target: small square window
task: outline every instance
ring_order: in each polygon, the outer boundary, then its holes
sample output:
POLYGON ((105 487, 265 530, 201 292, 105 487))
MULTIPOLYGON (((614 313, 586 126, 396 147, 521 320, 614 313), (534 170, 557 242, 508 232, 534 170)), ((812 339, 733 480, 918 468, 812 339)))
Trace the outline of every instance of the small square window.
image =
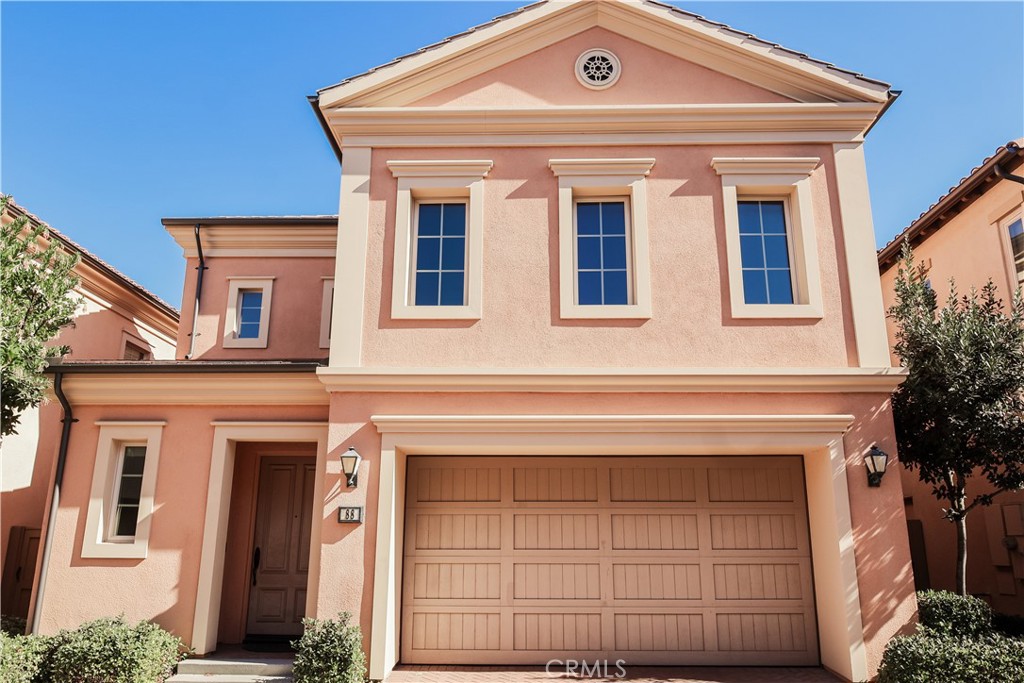
POLYGON ((269 324, 273 277, 247 277, 243 278, 229 277, 228 306, 225 317, 223 344, 225 348, 266 348, 268 344, 269 324))
POLYGON ((122 360, 137 361, 147 360, 151 357, 151 353, 149 349, 144 349, 139 345, 125 340, 124 349, 122 355, 122 360))
POLYGON ((629 236, 627 226, 628 207, 625 199, 593 201, 576 201, 575 234, 577 304, 584 306, 628 305, 632 303, 632 291, 629 265, 631 261, 629 236))
POLYGON ((419 201, 416 206, 416 219, 413 263, 415 267, 412 298, 416 306, 466 306, 466 272, 467 250, 466 227, 466 202, 429 202, 419 201))

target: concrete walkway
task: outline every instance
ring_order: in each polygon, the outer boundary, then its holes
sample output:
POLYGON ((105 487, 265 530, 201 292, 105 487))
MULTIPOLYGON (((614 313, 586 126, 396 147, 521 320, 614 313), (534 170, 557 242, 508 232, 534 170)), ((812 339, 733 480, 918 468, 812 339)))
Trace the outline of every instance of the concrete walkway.
POLYGON ((386 683, 554 683, 600 681, 608 682, 625 681, 632 683, 836 683, 839 679, 821 668, 807 667, 657 667, 625 666, 625 677, 616 677, 619 672, 612 663, 606 672, 602 670, 597 675, 566 672, 564 667, 547 671, 542 667, 461 667, 400 665, 386 678, 386 683))

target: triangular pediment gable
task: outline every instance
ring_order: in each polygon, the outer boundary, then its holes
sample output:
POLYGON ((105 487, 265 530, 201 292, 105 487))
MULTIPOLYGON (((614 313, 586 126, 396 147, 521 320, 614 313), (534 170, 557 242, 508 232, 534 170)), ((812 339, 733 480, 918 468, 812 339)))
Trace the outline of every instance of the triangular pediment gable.
POLYGON ((847 102, 881 104, 890 99, 889 85, 855 74, 672 7, 649 0, 550 0, 530 5, 495 20, 319 92, 319 104, 322 109, 345 107, 404 107, 597 26, 667 54, 717 72, 798 103, 847 102))

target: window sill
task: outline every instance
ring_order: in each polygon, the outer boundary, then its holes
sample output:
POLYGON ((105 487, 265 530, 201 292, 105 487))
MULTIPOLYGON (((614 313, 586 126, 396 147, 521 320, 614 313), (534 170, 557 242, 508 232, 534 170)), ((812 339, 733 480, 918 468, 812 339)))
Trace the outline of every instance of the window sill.
POLYGON ((398 305, 392 308, 392 319, 401 320, 480 320, 481 312, 478 307, 469 305, 457 306, 420 306, 398 305))
POLYGON ((137 539, 133 542, 105 542, 95 543, 84 542, 81 554, 83 559, 146 559, 148 551, 148 543, 137 539))
POLYGON ((637 304, 631 305, 587 305, 569 304, 564 306, 559 315, 563 319, 638 319, 643 320, 652 318, 650 306, 637 304))
POLYGON ((267 342, 265 339, 237 338, 225 338, 223 341, 223 348, 267 348, 267 342))
POLYGON ((819 306, 808 304, 733 304, 732 318, 737 319, 819 319, 823 318, 823 312, 819 306))

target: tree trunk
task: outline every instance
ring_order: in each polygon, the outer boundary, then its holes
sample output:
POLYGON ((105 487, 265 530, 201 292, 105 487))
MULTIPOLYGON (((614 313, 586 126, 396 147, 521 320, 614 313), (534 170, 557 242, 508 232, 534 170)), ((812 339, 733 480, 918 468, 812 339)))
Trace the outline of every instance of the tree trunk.
POLYGON ((966 515, 963 514, 954 520, 957 534, 957 554, 956 577, 956 591, 958 595, 966 596, 967 545, 967 536, 966 515))

